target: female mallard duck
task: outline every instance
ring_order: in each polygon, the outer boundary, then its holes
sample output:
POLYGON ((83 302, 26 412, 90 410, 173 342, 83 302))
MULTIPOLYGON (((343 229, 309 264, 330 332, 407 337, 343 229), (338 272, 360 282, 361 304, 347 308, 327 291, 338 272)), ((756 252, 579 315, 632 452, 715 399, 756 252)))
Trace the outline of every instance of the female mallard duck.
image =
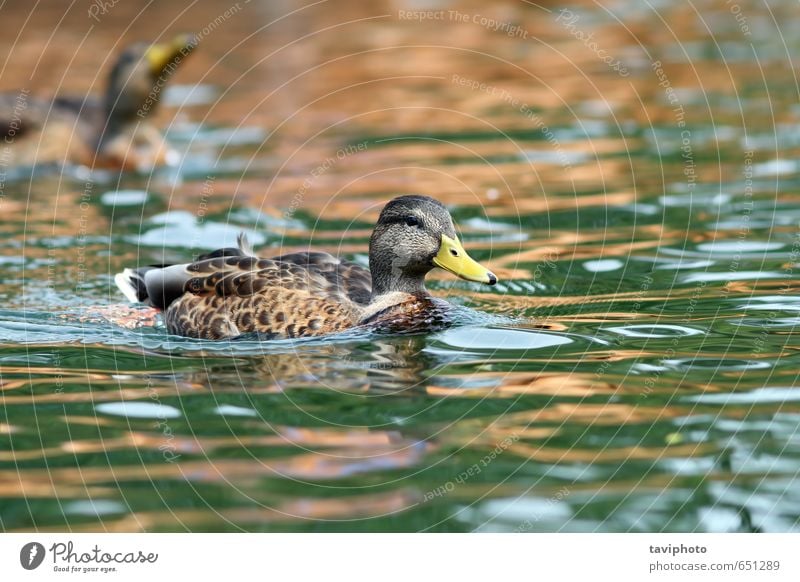
POLYGON ((161 92, 166 80, 196 46, 198 40, 193 35, 181 35, 168 44, 136 43, 125 48, 110 73, 106 94, 102 100, 67 97, 44 99, 30 96, 27 91, 0 93, 0 137, 11 147, 3 165, 31 166, 44 163, 78 163, 93 167, 145 170, 174 161, 175 154, 170 151, 159 130, 146 122, 146 118, 157 108, 161 92))
POLYGON ((401 196, 390 201, 381 212, 369 243, 369 270, 323 252, 299 252, 272 258, 258 258, 241 235, 238 248, 225 248, 203 256, 192 264, 126 269, 115 277, 116 284, 129 300, 143 302, 164 311, 167 328, 172 333, 196 338, 221 339, 256 332, 272 338, 291 338, 323 335, 362 325, 376 325, 404 329, 435 319, 444 302, 431 297, 425 289, 424 278, 436 266, 467 280, 493 285, 498 281, 495 275, 468 256, 457 237, 450 214, 440 202, 426 196, 401 196))

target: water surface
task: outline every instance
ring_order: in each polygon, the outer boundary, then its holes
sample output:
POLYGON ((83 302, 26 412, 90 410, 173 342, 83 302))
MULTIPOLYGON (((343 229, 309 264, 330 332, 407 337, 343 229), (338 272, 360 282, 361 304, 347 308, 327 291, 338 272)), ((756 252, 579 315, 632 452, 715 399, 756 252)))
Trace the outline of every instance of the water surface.
MULTIPOLYGON (((490 17, 523 31, 512 35, 468 19, 421 22, 399 17, 419 6, 399 2, 248 5, 213 29, 177 77, 160 119, 184 157, 181 166, 144 176, 91 174, 75 168, 4 181, 0 195, 0 527, 4 530, 173 531, 795 531, 800 519, 798 349, 800 241, 797 86, 790 56, 799 49, 797 8, 792 2, 744 3, 738 20, 726 2, 574 4, 567 15, 555 4, 436 2, 434 8, 490 17), (127 329, 96 316, 96 308, 121 303, 112 275, 126 266, 183 260, 231 242, 242 229, 268 255, 312 245, 364 262, 371 227, 382 204, 398 193, 434 195, 450 207, 469 252, 499 275, 500 284, 490 288, 436 274, 430 290, 462 308, 458 326, 434 333, 391 337, 354 333, 324 341, 211 343, 169 336, 161 326, 127 329), (582 30, 626 69, 610 67, 579 35, 582 30)), ((74 53, 62 90, 99 91, 94 75, 128 23, 125 39, 151 38, 179 14, 178 7, 137 8, 119 2, 97 26, 82 10, 42 6, 22 32, 7 30, 3 88, 49 89, 74 53), (34 26, 54 31, 53 46, 42 46, 34 26), (46 54, 31 74, 28 60, 46 54)), ((163 31, 203 30, 229 5, 203 1, 163 31)), ((0 11, 27 15, 27 3, 11 2, 0 11)))

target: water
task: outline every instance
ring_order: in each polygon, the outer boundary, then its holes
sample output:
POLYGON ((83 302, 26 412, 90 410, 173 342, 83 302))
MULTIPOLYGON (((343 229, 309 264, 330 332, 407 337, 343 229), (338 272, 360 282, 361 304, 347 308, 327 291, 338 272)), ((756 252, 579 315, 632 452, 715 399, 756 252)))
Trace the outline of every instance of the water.
MULTIPOLYGON (((400 19, 398 3, 315 7, 268 27, 287 7, 251 5, 210 34, 177 78, 161 120, 185 158, 180 167, 144 176, 52 171, 4 183, 0 205, 0 387, 0 529, 86 531, 793 531, 799 528, 800 395, 797 388, 800 239, 797 89, 788 55, 797 50, 795 5, 783 1, 744 9, 749 35, 723 1, 684 5, 627 3, 575 9, 576 22, 549 7, 515 3, 442 3, 443 7, 517 24, 528 36, 510 36, 472 22, 421 23, 400 19), (171 336, 160 326, 129 329, 104 320, 97 309, 122 302, 111 277, 124 266, 181 260, 231 242, 241 229, 268 255, 310 243, 364 263, 369 233, 380 206, 393 195, 412 191, 433 195, 450 206, 467 249, 501 278, 492 289, 437 274, 430 290, 460 307, 458 326, 429 334, 388 337, 356 332, 325 340, 204 342, 171 336), (627 76, 608 66, 576 36, 583 29, 626 67, 627 76)), ((153 36, 151 22, 171 22, 174 6, 132 10, 119 3, 78 56, 67 85, 88 92, 87 71, 97 70, 125 22, 140 39, 153 36)), ((228 6, 201 2, 175 29, 200 31, 228 6)), ((74 11, 56 31, 56 42, 91 23, 74 11)), ((56 26, 63 6, 38 11, 39 26, 56 26)), ((2 86, 17 87, 25 62, 11 62, 2 86)), ((49 87, 45 69, 29 85, 49 87)))

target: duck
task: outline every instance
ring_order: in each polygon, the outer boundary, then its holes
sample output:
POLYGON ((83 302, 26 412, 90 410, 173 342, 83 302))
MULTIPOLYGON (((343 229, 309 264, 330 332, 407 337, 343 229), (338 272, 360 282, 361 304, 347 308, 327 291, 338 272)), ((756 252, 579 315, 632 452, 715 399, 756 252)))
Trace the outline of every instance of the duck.
POLYGON ((437 267, 468 281, 495 286, 498 277, 469 256, 458 238, 451 215, 443 204, 431 197, 419 195, 403 195, 390 200, 382 209, 370 238, 368 268, 325 252, 308 250, 267 258, 258 257, 242 233, 237 240, 237 247, 226 247, 201 256, 191 263, 126 268, 115 276, 116 286, 130 302, 146 304, 162 312, 167 331, 175 335, 208 340, 230 339, 249 334, 268 339, 288 339, 321 336, 363 327, 402 332, 412 330, 421 331, 434 324, 446 326, 450 303, 430 295, 425 286, 425 277, 437 267))
POLYGON ((167 81, 198 44, 197 36, 184 33, 165 43, 135 42, 122 51, 108 75, 106 92, 102 99, 65 96, 47 98, 31 95, 27 89, 0 93, 0 136, 7 150, 3 163, 5 167, 31 167, 44 164, 78 164, 93 168, 148 171, 162 165, 172 165, 179 161, 177 153, 169 148, 161 132, 147 120, 158 108, 162 91, 167 81))

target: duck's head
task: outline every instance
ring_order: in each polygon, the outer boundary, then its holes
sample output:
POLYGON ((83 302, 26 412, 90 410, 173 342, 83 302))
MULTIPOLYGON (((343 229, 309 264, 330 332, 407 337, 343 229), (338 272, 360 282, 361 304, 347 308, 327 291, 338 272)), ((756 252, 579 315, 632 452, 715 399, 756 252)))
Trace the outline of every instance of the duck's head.
POLYGON ((396 291, 413 293, 424 291, 424 279, 428 272, 437 266, 467 280, 493 285, 498 281, 495 275, 470 257, 459 242, 451 216, 443 205, 430 197, 411 195, 394 198, 382 210, 370 241, 369 257, 374 296, 396 291))
POLYGON ((182 34, 167 42, 153 44, 141 42, 130 45, 125 48, 111 71, 105 101, 106 112, 111 123, 133 121, 147 117, 158 105, 161 92, 171 74, 177 69, 198 44, 198 38, 190 34, 182 34))

